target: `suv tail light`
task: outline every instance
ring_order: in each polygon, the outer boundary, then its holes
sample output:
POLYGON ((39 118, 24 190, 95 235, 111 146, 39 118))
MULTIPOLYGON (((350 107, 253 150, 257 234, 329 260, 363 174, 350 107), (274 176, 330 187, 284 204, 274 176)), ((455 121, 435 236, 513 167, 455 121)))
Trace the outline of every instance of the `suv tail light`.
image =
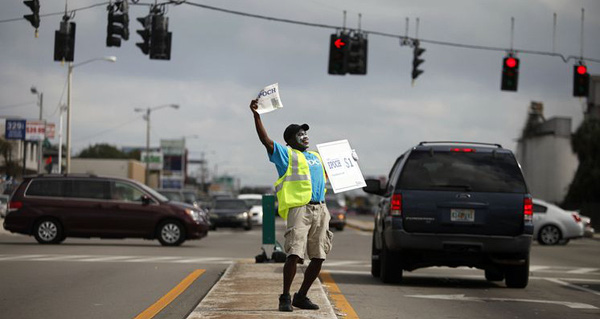
POLYGON ((402 214, 402 198, 401 194, 394 194, 391 199, 390 214, 392 216, 401 216, 402 214))
POLYGON ((533 205, 532 200, 530 197, 526 197, 525 199, 524 197, 523 207, 524 221, 529 222, 531 222, 533 219, 533 205))
POLYGON ((10 201, 8 207, 9 211, 14 211, 19 209, 22 208, 23 204, 21 201, 10 201))
POLYGON ((580 216, 576 213, 572 213, 572 215, 574 219, 577 223, 580 223, 582 220, 580 216))
POLYGON ((475 152, 475 149, 469 148, 451 148, 451 151, 454 152, 475 152))

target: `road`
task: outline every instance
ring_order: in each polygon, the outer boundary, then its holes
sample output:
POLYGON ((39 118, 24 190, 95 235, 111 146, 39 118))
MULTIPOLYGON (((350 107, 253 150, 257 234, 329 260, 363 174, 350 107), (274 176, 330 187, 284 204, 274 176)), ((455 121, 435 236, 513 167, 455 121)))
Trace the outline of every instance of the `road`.
MULTIPOLYGON (((200 241, 189 241, 180 247, 161 247, 157 241, 133 240, 67 239, 62 245, 40 245, 31 237, 9 234, 0 230, 0 312, 3 318, 133 318, 167 295, 188 276, 198 269, 205 270, 197 280, 154 318, 184 318, 197 304, 231 263, 241 259, 250 259, 260 252, 261 236, 260 228, 248 231, 221 228, 200 241)), ((371 233, 348 228, 341 232, 335 232, 334 247, 322 270, 329 272, 349 304, 360 318, 523 318, 531 317, 556 318, 597 318, 600 314, 600 241, 589 239, 572 241, 566 246, 547 247, 534 244, 532 253, 530 285, 525 289, 510 289, 501 284, 486 282, 482 271, 465 268, 454 269, 441 267, 408 272, 402 285, 386 285, 370 275, 370 255, 371 233)), ((277 238, 282 243, 283 223, 278 219, 277 238)), ((365 216, 353 216, 354 219, 371 220, 365 216)))

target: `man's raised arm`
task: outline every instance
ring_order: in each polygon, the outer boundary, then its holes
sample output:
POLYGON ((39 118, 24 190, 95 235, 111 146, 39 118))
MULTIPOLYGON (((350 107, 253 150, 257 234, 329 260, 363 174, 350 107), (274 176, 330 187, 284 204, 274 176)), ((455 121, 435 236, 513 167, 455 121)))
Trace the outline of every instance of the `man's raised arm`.
POLYGON ((258 136, 261 142, 266 148, 269 154, 273 154, 274 148, 274 142, 269 138, 267 133, 263 125, 261 120, 260 115, 257 111, 258 105, 258 99, 251 100, 250 108, 253 112, 255 125, 258 136))

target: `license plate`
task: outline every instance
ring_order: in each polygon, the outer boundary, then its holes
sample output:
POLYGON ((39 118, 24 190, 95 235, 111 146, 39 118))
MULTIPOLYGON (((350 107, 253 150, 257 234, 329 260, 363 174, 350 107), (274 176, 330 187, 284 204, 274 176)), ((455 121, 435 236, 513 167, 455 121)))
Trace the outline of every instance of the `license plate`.
POLYGON ((451 209, 451 221, 462 222, 474 222, 474 217, 475 211, 472 209, 451 209))

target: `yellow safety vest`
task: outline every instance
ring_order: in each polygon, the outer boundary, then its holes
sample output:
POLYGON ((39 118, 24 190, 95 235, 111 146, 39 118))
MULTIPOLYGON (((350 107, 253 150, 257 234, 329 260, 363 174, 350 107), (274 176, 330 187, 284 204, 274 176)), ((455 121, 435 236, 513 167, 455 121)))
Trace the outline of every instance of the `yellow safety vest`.
MULTIPOLYGON (((305 156, 299 151, 288 147, 288 166, 285 174, 278 179, 274 185, 279 207, 278 212, 283 219, 287 219, 288 212, 290 208, 305 205, 309 203, 312 195, 312 187, 309 166, 305 156)), ((310 151, 308 152, 318 157, 322 165, 322 160, 319 153, 310 151)), ((323 167, 324 180, 326 180, 325 171, 323 167)))

